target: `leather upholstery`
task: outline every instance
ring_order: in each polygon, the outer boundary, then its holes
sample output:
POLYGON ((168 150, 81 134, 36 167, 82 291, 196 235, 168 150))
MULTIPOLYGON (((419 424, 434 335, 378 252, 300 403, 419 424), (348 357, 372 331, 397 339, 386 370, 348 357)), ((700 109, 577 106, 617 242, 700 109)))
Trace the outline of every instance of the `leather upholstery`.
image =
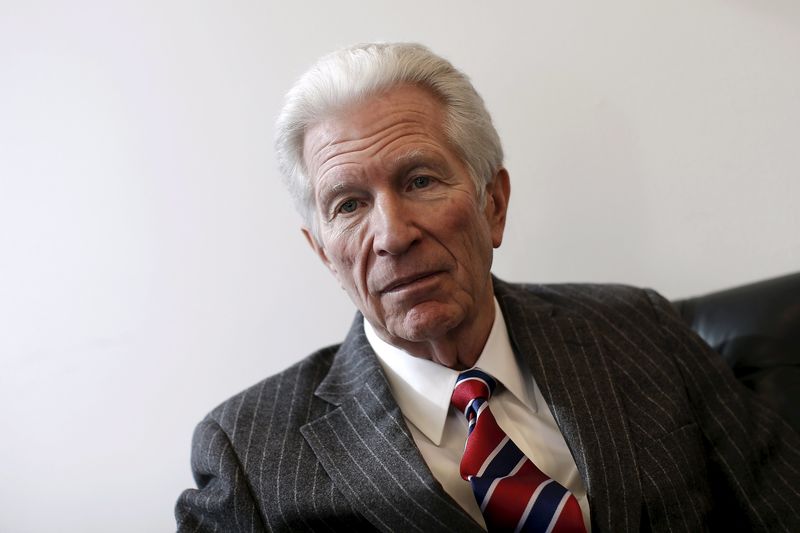
POLYGON ((674 306, 689 325, 694 330, 725 359, 741 382, 754 391, 788 421, 796 430, 800 431, 800 343, 800 272, 785 276, 673 302, 674 306))

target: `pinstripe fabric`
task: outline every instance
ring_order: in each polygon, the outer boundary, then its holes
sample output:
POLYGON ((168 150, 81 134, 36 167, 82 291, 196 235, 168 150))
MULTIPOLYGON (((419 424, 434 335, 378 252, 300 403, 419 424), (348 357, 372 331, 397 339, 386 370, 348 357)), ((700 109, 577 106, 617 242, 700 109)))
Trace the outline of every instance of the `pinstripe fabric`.
MULTIPOLYGON (((797 435, 737 383, 720 358, 685 328, 666 301, 655 293, 619 286, 512 286, 495 279, 495 291, 506 320, 515 351, 525 357, 572 452, 588 492, 594 531, 684 531, 723 530, 800 531, 800 443, 797 435)), ((442 490, 421 459, 364 334, 359 314, 342 346, 325 349, 223 403, 198 425, 193 439, 192 466, 198 488, 185 491, 178 500, 176 515, 179 531, 453 531, 479 531, 478 527, 442 490)))

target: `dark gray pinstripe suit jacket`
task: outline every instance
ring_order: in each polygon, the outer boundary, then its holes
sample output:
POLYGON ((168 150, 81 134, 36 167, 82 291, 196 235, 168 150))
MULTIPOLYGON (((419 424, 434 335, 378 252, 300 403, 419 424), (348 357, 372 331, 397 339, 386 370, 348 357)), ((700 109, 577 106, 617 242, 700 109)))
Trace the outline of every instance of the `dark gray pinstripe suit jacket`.
MULTIPOLYGON (((687 329, 664 299, 652 292, 617 286, 557 285, 510 285, 495 279, 495 291, 508 326, 515 351, 526 358, 564 436, 587 488, 594 532, 735 530, 800 531, 800 438, 737 383, 721 359, 687 329)), ((177 502, 176 515, 180 532, 282 530, 480 531, 477 525, 460 509, 433 478, 417 450, 364 333, 359 314, 342 346, 324 349, 223 403, 198 425, 193 440, 192 467, 199 488, 185 491, 177 502)))

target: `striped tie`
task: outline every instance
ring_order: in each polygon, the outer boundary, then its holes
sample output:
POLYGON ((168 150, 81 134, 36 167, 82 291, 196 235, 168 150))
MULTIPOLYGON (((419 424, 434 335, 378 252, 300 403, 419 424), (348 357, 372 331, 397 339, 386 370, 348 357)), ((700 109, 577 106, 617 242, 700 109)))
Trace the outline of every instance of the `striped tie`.
POLYGON ((451 401, 454 406, 465 414, 469 425, 467 441, 460 467, 461 478, 469 481, 489 531, 515 531, 551 533, 586 533, 580 507, 576 499, 568 490, 539 470, 519 449, 498 425, 488 405, 488 401, 496 386, 496 380, 479 369, 472 369, 459 374, 451 401))

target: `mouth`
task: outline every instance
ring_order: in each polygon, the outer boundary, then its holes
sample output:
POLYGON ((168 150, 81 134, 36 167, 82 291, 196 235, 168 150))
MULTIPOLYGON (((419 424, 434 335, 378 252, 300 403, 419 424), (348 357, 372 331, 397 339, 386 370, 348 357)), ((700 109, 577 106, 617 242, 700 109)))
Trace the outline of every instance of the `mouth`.
POLYGON ((384 294, 401 291, 418 283, 426 281, 438 275, 443 271, 433 271, 417 273, 409 276, 405 276, 394 280, 384 287, 380 292, 384 294))

